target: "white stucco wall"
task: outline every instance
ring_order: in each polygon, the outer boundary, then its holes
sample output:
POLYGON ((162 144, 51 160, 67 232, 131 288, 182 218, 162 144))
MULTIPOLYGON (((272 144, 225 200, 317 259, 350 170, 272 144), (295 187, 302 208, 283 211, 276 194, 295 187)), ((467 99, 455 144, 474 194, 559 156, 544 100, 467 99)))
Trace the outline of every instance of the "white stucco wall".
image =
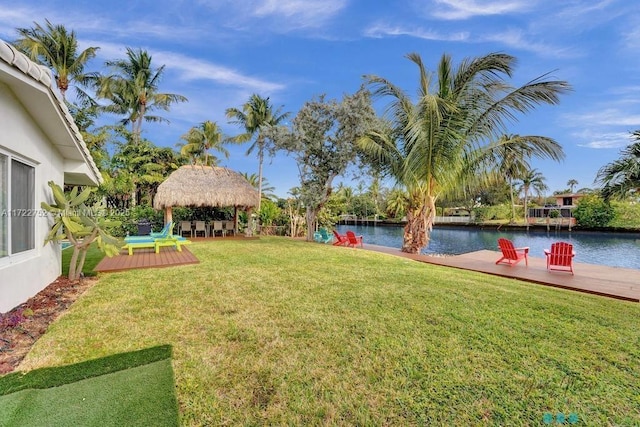
MULTIPOLYGON (((43 200, 51 203, 50 191, 47 183, 50 179, 61 185, 63 184, 63 168, 64 160, 22 105, 6 85, 0 83, 0 151, 8 152, 35 166, 35 207, 38 211, 43 200)), ((61 273, 61 252, 58 244, 42 245, 49 229, 49 218, 45 215, 35 215, 35 249, 8 257, 0 258, 0 313, 5 312, 24 302, 55 280, 61 273)))

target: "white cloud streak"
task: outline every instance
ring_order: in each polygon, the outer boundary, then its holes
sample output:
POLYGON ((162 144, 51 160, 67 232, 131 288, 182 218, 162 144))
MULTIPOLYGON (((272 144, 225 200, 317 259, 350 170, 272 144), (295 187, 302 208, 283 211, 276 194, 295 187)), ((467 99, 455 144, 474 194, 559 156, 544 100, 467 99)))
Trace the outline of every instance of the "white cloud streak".
POLYGON ((382 38, 388 36, 407 36, 421 39, 439 41, 467 41, 469 38, 469 32, 460 32, 448 34, 444 34, 431 30, 420 28, 404 28, 400 26, 394 26, 378 23, 371 26, 364 31, 365 36, 373 38, 382 38))
POLYGON ((600 132, 584 131, 584 132, 572 134, 575 137, 584 141, 577 144, 578 146, 596 149, 604 149, 621 148, 629 145, 629 133, 619 132, 612 132, 608 133, 604 132, 600 132))
POLYGON ((536 3, 532 0, 527 1, 515 0, 510 1, 502 0, 493 1, 471 0, 435 0, 436 5, 435 10, 430 14, 436 18, 447 20, 463 20, 478 16, 501 15, 515 13, 521 13, 530 10, 531 6, 536 3))
POLYGON ((346 7, 348 0, 255 0, 247 1, 227 0, 223 1, 217 0, 209 0, 202 3, 217 11, 222 11, 229 17, 225 25, 241 30, 261 28, 267 28, 273 32, 282 33, 304 29, 315 29, 322 28, 330 20, 336 16, 346 7), (259 27, 254 24, 260 22, 259 27))

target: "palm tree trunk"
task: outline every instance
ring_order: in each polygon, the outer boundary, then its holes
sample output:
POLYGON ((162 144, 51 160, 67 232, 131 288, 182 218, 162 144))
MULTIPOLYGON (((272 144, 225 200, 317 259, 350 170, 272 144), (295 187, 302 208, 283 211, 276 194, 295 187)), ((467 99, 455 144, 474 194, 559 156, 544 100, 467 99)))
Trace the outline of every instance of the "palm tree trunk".
POLYGON ((511 224, 515 223, 515 206, 513 188, 513 182, 511 178, 509 178, 510 190, 510 197, 512 209, 511 224))
POLYGON ((526 185, 524 188, 524 216, 527 229, 527 231, 529 227, 528 214, 527 202, 528 200, 528 188, 526 185))
POLYGON ((435 198, 429 195, 424 203, 417 203, 418 207, 412 206, 407 209, 407 223, 404 228, 403 245, 401 249, 402 252, 417 254, 420 250, 428 245, 430 238, 430 234, 435 216, 435 198))
POLYGON ((262 187, 263 165, 263 156, 264 158, 263 147, 262 142, 258 142, 258 156, 259 162, 258 185, 258 189, 259 197, 257 210, 260 211, 262 194, 262 187))

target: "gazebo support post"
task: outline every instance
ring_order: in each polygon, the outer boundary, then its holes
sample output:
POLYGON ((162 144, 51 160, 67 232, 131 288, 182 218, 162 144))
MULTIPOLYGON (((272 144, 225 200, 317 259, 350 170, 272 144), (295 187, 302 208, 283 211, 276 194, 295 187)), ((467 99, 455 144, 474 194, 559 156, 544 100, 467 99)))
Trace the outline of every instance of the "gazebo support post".
POLYGON ((239 217, 238 212, 238 206, 234 206, 234 221, 233 219, 234 225, 233 224, 234 232, 234 236, 237 236, 238 234, 238 221, 239 217))
POLYGON ((252 237, 253 235, 253 220, 252 215, 253 209, 249 207, 246 211, 247 215, 247 226, 245 232, 245 236, 248 237, 252 237))
POLYGON ((172 221, 172 207, 166 207, 164 211, 164 220, 165 224, 167 224, 172 221))

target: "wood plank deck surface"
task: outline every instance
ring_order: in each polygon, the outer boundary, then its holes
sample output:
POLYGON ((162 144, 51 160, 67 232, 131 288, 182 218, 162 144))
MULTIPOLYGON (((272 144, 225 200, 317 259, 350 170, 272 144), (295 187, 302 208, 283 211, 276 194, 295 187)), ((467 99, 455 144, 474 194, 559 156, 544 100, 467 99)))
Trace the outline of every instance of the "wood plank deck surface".
POLYGON ((181 253, 172 247, 162 247, 159 254, 156 254, 153 248, 149 248, 135 249, 133 255, 129 256, 125 250, 118 255, 110 258, 104 257, 93 270, 97 272, 112 272, 140 268, 156 268, 199 263, 199 260, 183 245, 181 253))
POLYGON ((500 257, 502 253, 486 250, 478 251, 455 256, 440 257, 424 255, 415 255, 403 253, 398 249, 368 244, 364 244, 365 249, 401 256, 423 262, 491 274, 554 287, 593 294, 635 302, 640 302, 640 270, 581 263, 574 263, 574 276, 569 273, 555 271, 551 272, 546 269, 546 258, 529 256, 529 263, 528 268, 523 261, 514 266, 494 264, 500 257))
MULTIPOLYGON (((178 252, 175 248, 169 247, 162 247, 159 254, 155 254, 154 249, 139 248, 134 250, 133 255, 129 256, 125 249, 117 256, 110 258, 104 257, 93 270, 97 272, 112 272, 140 268, 156 268, 199 263, 199 260, 188 250, 186 246, 182 246, 182 252, 178 252)), ((243 235, 229 235, 231 236, 201 237, 188 238, 193 242, 207 242, 237 240, 251 240, 260 238, 258 237, 247 237, 243 235)))

